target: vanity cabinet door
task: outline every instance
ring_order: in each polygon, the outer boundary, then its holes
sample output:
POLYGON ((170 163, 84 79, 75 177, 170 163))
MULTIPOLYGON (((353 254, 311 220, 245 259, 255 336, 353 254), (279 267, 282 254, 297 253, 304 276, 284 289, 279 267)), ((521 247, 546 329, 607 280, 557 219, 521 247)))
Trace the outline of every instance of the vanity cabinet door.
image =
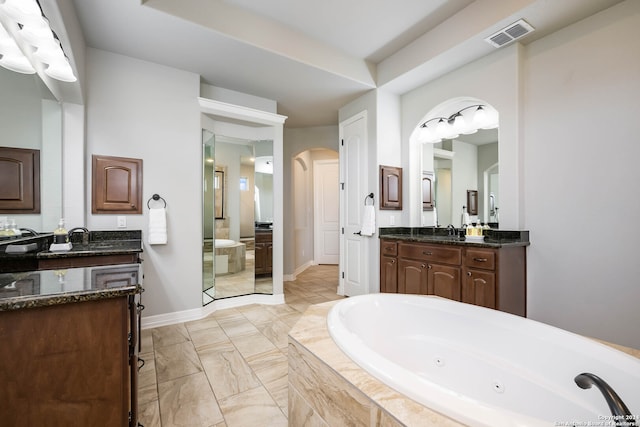
POLYGON ((404 259, 398 259, 398 275, 397 292, 404 294, 416 294, 427 295, 427 266, 426 262, 404 259))
POLYGON ((469 269, 465 269, 464 279, 462 293, 462 302, 468 303, 494 309, 496 308, 496 278, 494 272, 469 269))
POLYGON ((396 257, 381 255, 380 274, 380 292, 385 293, 398 293, 398 282, 397 278, 398 272, 398 263, 396 257))
POLYGON ((429 264, 427 267, 428 284, 427 295, 434 295, 457 301, 461 301, 461 291, 460 268, 450 266, 435 264, 429 264))

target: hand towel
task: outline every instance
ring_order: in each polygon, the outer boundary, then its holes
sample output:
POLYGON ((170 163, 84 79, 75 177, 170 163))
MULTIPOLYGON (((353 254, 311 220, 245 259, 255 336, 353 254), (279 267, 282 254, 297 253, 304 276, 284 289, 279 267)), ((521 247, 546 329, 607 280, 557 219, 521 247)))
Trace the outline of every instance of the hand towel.
POLYGON ((361 236, 372 236, 375 232, 375 209, 373 205, 364 205, 363 217, 361 227, 361 236))
POLYGON ((149 245, 163 244, 167 244, 166 216, 166 208, 151 208, 149 211, 148 238, 149 245))

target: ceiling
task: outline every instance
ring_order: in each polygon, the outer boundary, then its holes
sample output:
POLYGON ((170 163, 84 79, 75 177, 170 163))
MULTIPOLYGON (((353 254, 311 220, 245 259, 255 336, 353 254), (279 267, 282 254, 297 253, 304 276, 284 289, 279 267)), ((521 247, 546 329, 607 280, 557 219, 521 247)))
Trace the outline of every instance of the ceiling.
POLYGON ((279 114, 288 116, 285 127, 337 125, 339 108, 371 89, 381 88, 400 95, 496 49, 482 39, 521 18, 526 19, 536 30, 519 41, 525 44, 615 4, 621 0, 393 0, 322 0, 107 0, 57 0, 72 2, 88 46, 196 73, 204 83, 277 101, 279 114))

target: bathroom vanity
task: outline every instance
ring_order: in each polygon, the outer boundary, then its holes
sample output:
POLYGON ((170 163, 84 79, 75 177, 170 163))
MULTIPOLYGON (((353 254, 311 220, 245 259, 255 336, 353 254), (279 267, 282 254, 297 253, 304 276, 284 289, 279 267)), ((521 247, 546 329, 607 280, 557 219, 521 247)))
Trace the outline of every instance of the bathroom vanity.
POLYGON ((22 254, 5 254, 4 244, 0 246, 1 265, 13 268, 0 270, 0 381, 4 386, 5 392, 0 402, 3 424, 32 426, 49 425, 88 425, 137 426, 137 382, 139 365, 145 362, 138 359, 142 286, 141 239, 131 239, 117 239, 114 234, 109 234, 110 240, 100 239, 100 233, 86 244, 74 243, 74 250, 62 253, 53 253, 46 250, 22 254), (32 270, 14 271, 21 265, 34 265, 32 270))
POLYGON ((433 295, 495 309, 526 317, 526 247, 529 243, 528 232, 493 230, 487 230, 484 242, 469 242, 455 236, 449 236, 442 229, 428 228, 380 228, 380 292, 433 295))

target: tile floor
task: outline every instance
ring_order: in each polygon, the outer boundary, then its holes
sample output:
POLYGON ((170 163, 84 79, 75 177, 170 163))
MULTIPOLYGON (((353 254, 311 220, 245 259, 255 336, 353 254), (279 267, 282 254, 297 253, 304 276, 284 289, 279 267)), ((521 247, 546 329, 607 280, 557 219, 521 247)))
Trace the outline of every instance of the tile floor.
POLYGON ((285 305, 252 305, 216 311, 205 319, 142 331, 142 350, 140 357, 146 361, 139 375, 139 421, 146 427, 170 426, 209 427, 270 427, 287 426, 287 375, 288 365, 287 358, 288 332, 309 305, 342 298, 336 294, 338 282, 338 268, 334 265, 319 265, 308 269, 291 282, 284 282, 285 305))

